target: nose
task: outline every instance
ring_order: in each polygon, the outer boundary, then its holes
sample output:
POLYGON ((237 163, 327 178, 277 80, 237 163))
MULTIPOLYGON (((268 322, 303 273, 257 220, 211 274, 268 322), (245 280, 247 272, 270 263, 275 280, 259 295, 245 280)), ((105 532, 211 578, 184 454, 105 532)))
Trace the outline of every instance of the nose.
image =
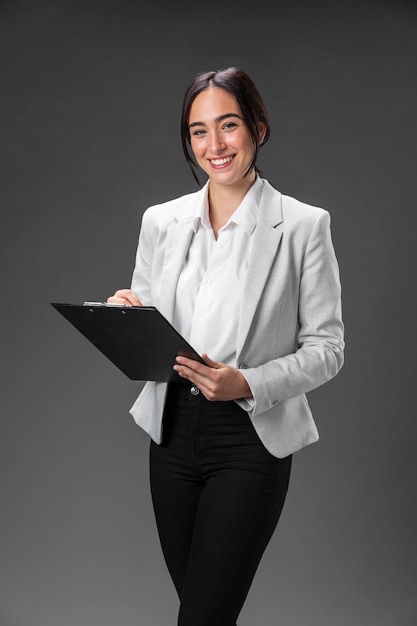
POLYGON ((222 133, 218 130, 214 130, 211 135, 211 150, 212 152, 217 154, 225 150, 226 145, 222 133))

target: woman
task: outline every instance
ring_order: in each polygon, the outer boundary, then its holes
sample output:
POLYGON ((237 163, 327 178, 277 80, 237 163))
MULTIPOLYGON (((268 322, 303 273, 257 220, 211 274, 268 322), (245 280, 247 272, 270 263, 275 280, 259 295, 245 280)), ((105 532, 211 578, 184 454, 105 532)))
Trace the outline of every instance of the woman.
POLYGON ((279 520, 287 490, 293 453, 318 439, 317 430, 304 394, 335 376, 343 364, 343 333, 338 267, 331 240, 329 213, 281 194, 259 175, 256 164, 259 148, 268 140, 270 129, 266 108, 252 80, 241 70, 233 68, 198 75, 185 92, 182 117, 182 138, 185 155, 193 170, 197 163, 209 179, 200 191, 147 209, 143 218, 131 289, 118 290, 108 301, 113 303, 156 306, 203 357, 205 365, 181 356, 173 366, 185 384, 147 383, 130 412, 151 437, 150 467, 152 496, 163 553, 180 599, 179 626, 235 626, 263 553, 279 520))

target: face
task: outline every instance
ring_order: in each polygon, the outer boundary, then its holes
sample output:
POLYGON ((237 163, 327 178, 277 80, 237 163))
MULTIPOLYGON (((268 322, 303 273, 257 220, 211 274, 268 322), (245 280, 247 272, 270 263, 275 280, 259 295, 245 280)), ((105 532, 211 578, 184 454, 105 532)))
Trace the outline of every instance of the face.
POLYGON ((245 177, 247 171, 253 159, 254 149, 251 137, 243 118, 241 109, 234 97, 226 90, 216 87, 210 87, 199 94, 194 100, 190 110, 189 121, 189 127, 191 147, 198 165, 209 175, 211 184, 242 186, 250 186, 255 178, 255 171, 251 172, 245 177))

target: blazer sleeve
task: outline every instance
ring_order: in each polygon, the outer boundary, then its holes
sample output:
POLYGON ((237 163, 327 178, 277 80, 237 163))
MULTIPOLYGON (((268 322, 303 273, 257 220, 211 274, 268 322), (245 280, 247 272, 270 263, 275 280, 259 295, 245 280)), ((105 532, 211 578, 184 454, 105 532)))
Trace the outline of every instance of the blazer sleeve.
POLYGON ((299 281, 299 293, 298 310, 293 313, 298 316, 296 344, 294 353, 284 355, 256 367, 241 370, 248 382, 252 392, 254 402, 248 412, 253 417, 271 408, 276 404, 303 394, 323 384, 335 376, 343 365, 344 335, 341 306, 341 289, 338 265, 331 238, 329 213, 323 210, 315 222, 304 250, 299 281))
POLYGON ((151 240, 151 236, 149 224, 149 210, 146 210, 143 214, 139 237, 134 270, 132 275, 131 288, 145 306, 151 306, 151 285, 152 259, 154 247, 151 240))

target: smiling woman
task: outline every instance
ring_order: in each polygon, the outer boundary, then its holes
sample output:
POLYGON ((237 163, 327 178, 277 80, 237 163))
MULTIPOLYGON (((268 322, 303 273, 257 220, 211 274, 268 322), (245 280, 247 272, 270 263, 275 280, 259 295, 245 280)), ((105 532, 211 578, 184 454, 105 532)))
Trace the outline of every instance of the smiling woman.
POLYGON ((178 626, 235 626, 263 553, 279 520, 287 493, 293 453, 319 438, 305 394, 335 376, 343 364, 344 345, 339 274, 331 237, 329 212, 281 194, 262 177, 256 165, 259 149, 268 139, 270 130, 267 112, 259 92, 248 75, 235 67, 198 75, 189 86, 184 97, 181 126, 184 153, 194 175, 199 166, 209 178, 200 191, 151 207, 144 212, 131 288, 119 290, 107 301, 124 305, 155 305, 203 357, 204 363, 178 356, 174 367, 184 384, 147 382, 131 410, 134 419, 151 437, 150 462, 152 498, 163 553, 180 601, 178 626))
MULTIPOLYGON (((210 216, 222 226, 228 219, 254 182, 256 175, 255 170, 251 167, 254 156, 254 147, 252 139, 240 108, 234 97, 223 89, 213 86, 201 92, 194 100, 190 109, 188 126, 191 140, 191 147, 198 165, 206 172, 210 179, 210 216), (227 186, 229 195, 233 194, 235 198, 234 205, 229 203, 227 209, 222 210, 222 204, 217 205, 215 199, 221 191, 222 186, 227 186)), ((259 144, 262 143, 265 132, 265 124, 260 123, 258 127, 259 144)))
MULTIPOLYGON (((203 73, 196 77, 187 90, 184 99, 181 123, 182 145, 187 162, 191 165, 194 177, 194 161, 188 149, 191 128, 190 117, 191 109, 198 95, 210 88, 215 87, 222 90, 224 94, 232 97, 230 112, 246 125, 253 147, 253 154, 249 171, 254 167, 255 173, 260 173, 256 167, 256 163, 259 147, 266 142, 270 134, 269 117, 263 101, 254 83, 246 73, 236 68, 229 68, 225 70, 203 73), (259 137, 261 126, 264 130, 263 136, 259 137)), ((218 119, 219 124, 222 119, 218 119)))

